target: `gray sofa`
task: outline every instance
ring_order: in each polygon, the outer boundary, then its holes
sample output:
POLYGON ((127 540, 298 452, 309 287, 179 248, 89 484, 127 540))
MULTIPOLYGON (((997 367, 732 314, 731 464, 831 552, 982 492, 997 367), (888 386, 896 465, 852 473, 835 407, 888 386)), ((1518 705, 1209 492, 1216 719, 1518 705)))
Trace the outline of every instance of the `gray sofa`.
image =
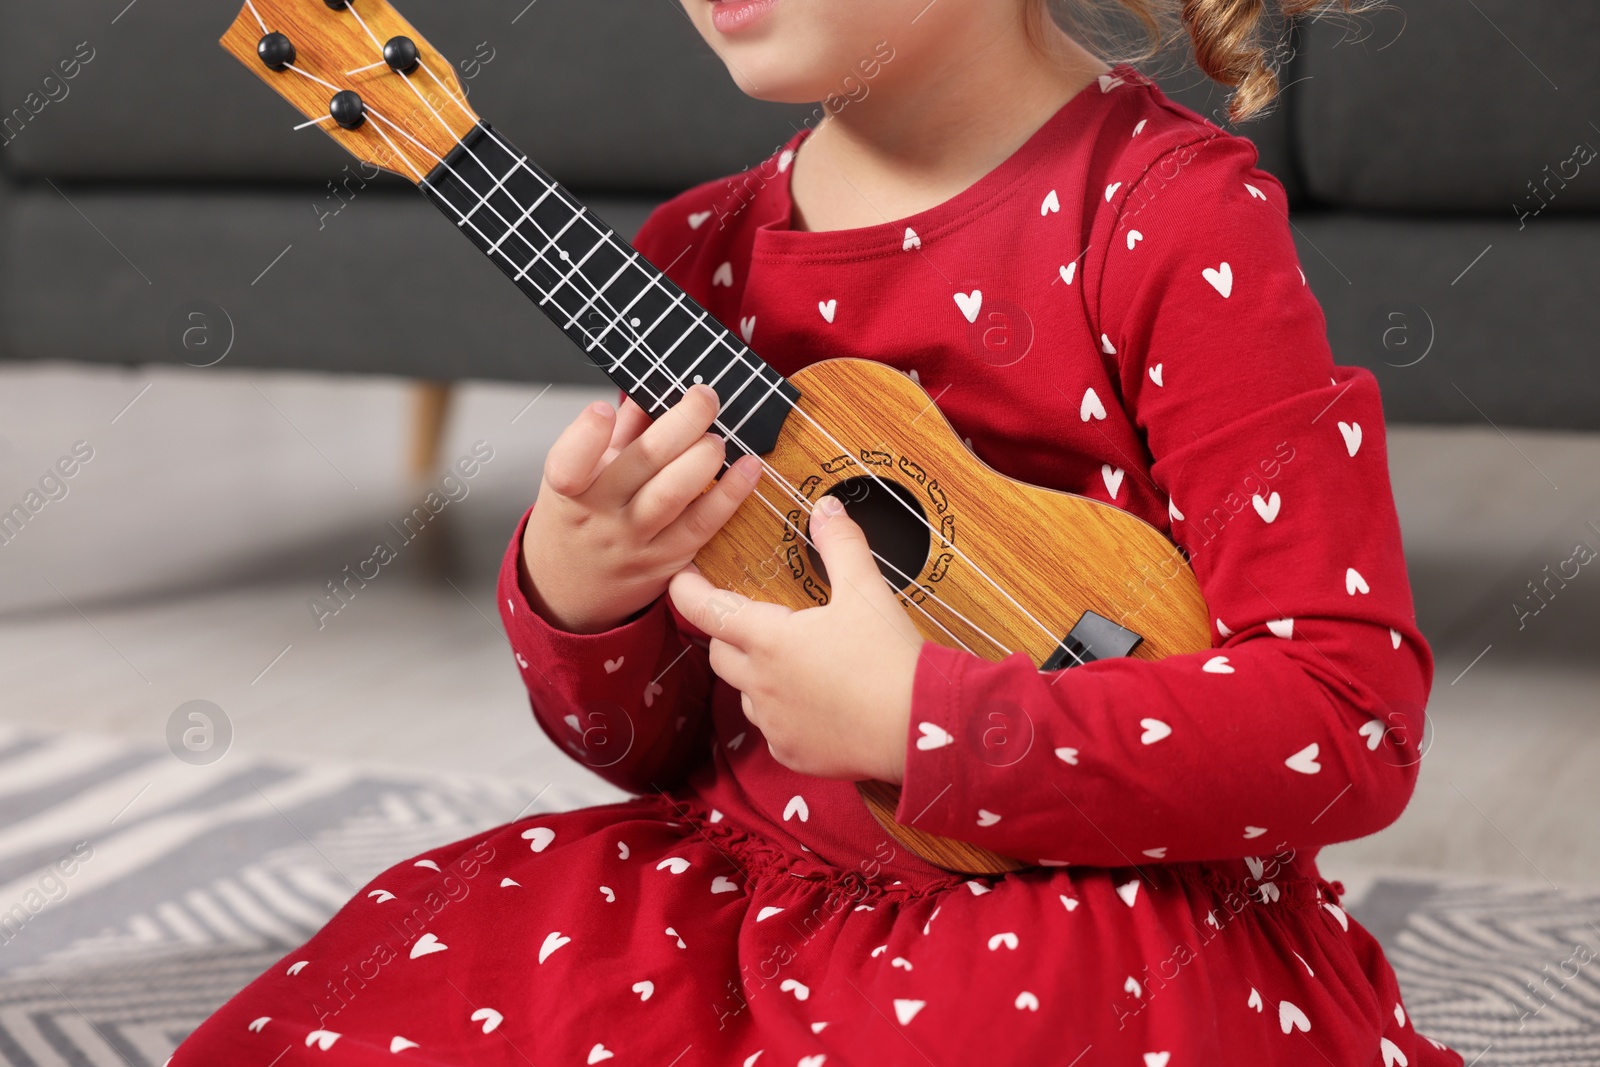
MULTIPOLYGON (((404 182, 385 176, 366 183, 350 160, 316 129, 291 132, 299 117, 215 43, 239 9, 236 0, 98 5, 12 2, 0 7, 7 56, 0 66, 0 107, 8 108, 0 185, 0 359, 206 363, 230 347, 215 368, 274 367, 419 377, 602 383, 557 332, 404 182), (196 300, 225 310, 209 349, 178 343, 196 300)), ((1410 0, 1365 24, 1361 39, 1327 19, 1300 28, 1284 101, 1273 116, 1239 127, 1290 191, 1304 271, 1324 308, 1336 357, 1378 373, 1392 420, 1592 429, 1600 426, 1600 380, 1591 355, 1600 332, 1600 169, 1578 145, 1600 146, 1600 5, 1524 0, 1410 0)), ((459 63, 475 107, 627 235, 668 194, 761 160, 813 112, 744 98, 671 0, 646 2, 407 0, 399 6, 426 37, 459 63)), ((1220 121, 1224 92, 1195 71, 1146 67, 1175 99, 1220 121)))

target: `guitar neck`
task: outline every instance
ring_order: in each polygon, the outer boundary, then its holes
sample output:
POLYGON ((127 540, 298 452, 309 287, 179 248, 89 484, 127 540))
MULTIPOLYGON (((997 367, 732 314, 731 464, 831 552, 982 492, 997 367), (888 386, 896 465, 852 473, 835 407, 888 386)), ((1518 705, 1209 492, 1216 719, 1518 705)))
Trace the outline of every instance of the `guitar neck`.
POLYGON ((421 184, 424 194, 558 326, 586 357, 654 419, 677 401, 692 384, 704 382, 716 390, 721 404, 714 428, 726 438, 728 463, 744 452, 770 453, 788 414, 800 397, 798 389, 759 357, 588 208, 499 133, 482 122, 472 128, 421 184))

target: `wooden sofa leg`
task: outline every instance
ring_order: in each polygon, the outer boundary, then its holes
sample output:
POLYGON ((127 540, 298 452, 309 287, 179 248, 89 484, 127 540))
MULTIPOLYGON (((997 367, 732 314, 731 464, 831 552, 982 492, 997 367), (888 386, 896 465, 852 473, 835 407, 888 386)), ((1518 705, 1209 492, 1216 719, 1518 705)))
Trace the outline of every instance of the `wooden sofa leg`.
POLYGON ((428 479, 437 469, 454 383, 435 381, 419 381, 414 385, 410 469, 413 480, 422 481, 428 479))

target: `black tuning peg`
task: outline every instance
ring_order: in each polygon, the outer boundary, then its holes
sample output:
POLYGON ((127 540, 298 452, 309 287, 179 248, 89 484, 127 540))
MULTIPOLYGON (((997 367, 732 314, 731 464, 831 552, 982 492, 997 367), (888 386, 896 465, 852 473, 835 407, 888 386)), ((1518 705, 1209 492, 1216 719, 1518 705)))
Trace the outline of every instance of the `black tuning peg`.
POLYGON ((418 47, 410 38, 402 35, 391 38, 383 47, 383 59, 395 71, 404 74, 409 74, 417 68, 420 62, 420 55, 418 47))
POLYGON ((352 130, 359 128, 365 122, 365 112, 364 105, 359 94, 352 90, 344 90, 335 94, 330 101, 329 113, 339 126, 352 130))
POLYGON ((264 64, 274 71, 284 71, 295 61, 297 54, 292 41, 282 33, 272 32, 263 36, 258 43, 258 55, 264 64))

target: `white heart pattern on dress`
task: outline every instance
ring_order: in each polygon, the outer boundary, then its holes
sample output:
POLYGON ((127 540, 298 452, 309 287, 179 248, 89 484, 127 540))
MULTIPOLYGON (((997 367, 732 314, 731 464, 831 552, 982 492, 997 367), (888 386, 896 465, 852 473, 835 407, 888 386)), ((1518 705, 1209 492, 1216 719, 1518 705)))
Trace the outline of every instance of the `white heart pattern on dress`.
POLYGON ((824 302, 819 302, 818 309, 823 318, 831 325, 834 321, 837 309, 837 299, 831 299, 824 302))
POLYGON ((778 167, 780 173, 785 172, 791 164, 796 155, 793 149, 785 149, 779 154, 778 167))
POLYGON ((1077 262, 1075 261, 1059 268, 1059 274, 1064 283, 1068 285, 1072 285, 1075 274, 1077 262))
POLYGON ((783 814, 784 821, 788 821, 797 815, 801 822, 806 822, 809 818, 809 808, 803 796, 797 794, 792 797, 787 804, 783 814))
POLYGON ((1029 991, 1023 991, 1017 997, 1014 1002, 1014 1006, 1019 1010, 1028 1010, 1036 1012, 1039 1010, 1039 1002, 1037 996, 1029 991))
POLYGON ((1279 638, 1288 639, 1292 638, 1294 622, 1293 618, 1283 618, 1285 619, 1269 620, 1266 624, 1270 632, 1279 638))
POLYGON ((587 1062, 591 1067, 595 1064, 614 1057, 614 1053, 606 1048, 602 1043, 596 1043, 590 1051, 587 1058, 587 1062))
POLYGON ((740 323, 740 329, 743 340, 748 343, 752 338, 754 329, 757 321, 757 316, 753 315, 741 318, 740 323))
POLYGON ((953 743, 953 735, 935 723, 922 722, 917 725, 921 735, 916 742, 916 748, 920 751, 928 751, 943 747, 953 743))
POLYGON ((409 958, 415 960, 422 956, 446 951, 448 946, 439 941, 436 935, 432 933, 427 933, 418 938, 410 950, 409 958))
POLYGON ((604 669, 607 674, 614 673, 622 667, 625 660, 625 656, 620 656, 614 659, 609 659, 604 662, 604 669))
POLYGON ((1104 195, 1105 201, 1109 203, 1122 184, 1120 181, 1111 184, 1106 187, 1104 195))
POLYGON ((1060 211, 1060 203, 1056 190, 1052 189, 1043 200, 1041 207, 1041 216, 1052 214, 1060 211))
POLYGON ((1140 723, 1143 730, 1141 737, 1141 742, 1146 745, 1154 744, 1170 736, 1172 732, 1171 727, 1163 721, 1153 718, 1141 718, 1140 723))
POLYGON ((1148 373, 1151 380, 1157 387, 1164 387, 1163 376, 1164 363, 1158 363, 1150 368, 1148 373))
POLYGON ((776 906, 765 906, 758 911, 756 921, 761 922, 782 912, 784 908, 776 906))
POLYGON ((1340 421, 1338 426, 1345 443, 1349 457, 1355 457, 1362 443, 1362 429, 1359 423, 1347 423, 1340 421))
POLYGON ((987 943, 987 947, 991 952, 996 951, 1002 946, 1013 951, 1018 948, 1019 940, 1015 932, 1007 931, 992 936, 987 943))
POLYGON ((1222 297, 1226 298, 1230 297, 1233 284, 1233 274, 1229 263, 1224 262, 1217 268, 1203 268, 1202 273, 1206 281, 1210 283, 1222 297))
POLYGON ((1401 1049, 1386 1037, 1380 1039, 1380 1046, 1384 1067, 1408 1067, 1408 1060, 1401 1049))
POLYGON ((378 903, 382 903, 395 899, 395 895, 385 890, 379 889, 375 889, 367 894, 368 897, 378 903))
POLYGON ((1267 832, 1266 828, 1251 826, 1245 826, 1243 837, 1247 840, 1258 838, 1267 832))
POLYGON ((1264 1011, 1264 1003, 1262 997, 1256 989, 1252 986, 1247 1002, 1247 1006, 1260 1013, 1264 1011))
POLYGON ((1203 665, 1202 670, 1207 673, 1218 674, 1234 674, 1234 669, 1231 665, 1227 656, 1214 656, 1206 661, 1203 665))
POLYGON ((397 1035, 391 1038, 389 1051, 393 1054, 413 1048, 421 1047, 417 1043, 401 1036, 397 1035))
POLYGON ((1291 769, 1303 774, 1312 775, 1320 772, 1321 766, 1317 759, 1319 752, 1319 743, 1313 743, 1297 752, 1285 760, 1285 765, 1291 769))
POLYGON ((713 287, 717 286, 732 287, 733 283, 733 270, 731 262, 724 262, 715 271, 712 278, 713 287))
POLYGON ((921 243, 920 236, 916 233, 914 229, 908 227, 905 231, 902 247, 903 252, 921 248, 921 243))
POLYGON ((530 841, 530 847, 533 852, 542 852, 554 839, 556 835, 552 829, 542 826, 537 826, 522 832, 521 837, 530 841))
POLYGON ((1286 1000, 1279 1003, 1279 1017, 1281 1029, 1284 1034, 1288 1034, 1293 1030, 1308 1032, 1310 1028, 1310 1022, 1302 1010, 1291 1002, 1286 1000))
POLYGON ((1252 504, 1259 517, 1265 522, 1269 524, 1273 523, 1278 516, 1281 508, 1281 495, 1274 490, 1265 500, 1261 495, 1257 494, 1252 497, 1252 504))
POLYGON ((1363 576, 1353 568, 1348 568, 1346 575, 1346 585, 1347 593, 1352 596, 1358 593, 1367 594, 1370 590, 1363 576))
POLYGON ((1054 754, 1061 760, 1066 763, 1073 765, 1077 765, 1079 752, 1076 748, 1066 747, 1059 747, 1054 750, 1054 754))
POLYGON ((305 1047, 310 1047, 314 1044, 318 1046, 321 1051, 328 1051, 342 1035, 336 1032, 322 1029, 309 1032, 305 1039, 305 1047))
POLYGON ((688 216, 688 222, 691 229, 698 230, 700 226, 712 216, 713 211, 703 211, 705 212, 693 213, 688 216))
POLYGON ((1132 907, 1135 902, 1140 882, 1136 879, 1117 886, 1115 890, 1127 906, 1132 907))
POLYGON ((1375 751, 1381 742, 1386 731, 1386 726, 1381 720, 1374 718, 1365 723, 1359 728, 1358 733, 1365 738, 1369 751, 1375 751))
POLYGON ((712 894, 718 894, 728 892, 735 892, 739 889, 738 885, 726 876, 719 875, 713 881, 711 888, 712 894))
POLYGON ((1001 816, 995 813, 980 808, 978 812, 977 823, 980 827, 990 827, 1001 821, 1001 816))
POLYGON ((641 1001, 648 1001, 653 994, 655 988, 653 982, 648 980, 642 980, 631 985, 631 990, 640 996, 641 1001))
POLYGON ((907 999, 897 999, 893 1000, 897 1019, 902 1026, 909 1024, 925 1005, 926 1001, 907 999))
POLYGON ((1130 230, 1126 239, 1128 250, 1133 250, 1136 244, 1143 239, 1143 234, 1137 230, 1130 230))
POLYGON ((1106 411, 1095 390, 1091 387, 1086 390, 1080 405, 1080 417, 1082 421, 1087 422, 1091 419, 1105 420, 1107 416, 1106 411))
POLYGON ((264 1026, 271 1021, 271 1016, 263 1016, 252 1021, 247 1027, 251 1032, 260 1033, 264 1030, 264 1026))
POLYGON ((1145 1067, 1168 1067, 1170 1060, 1170 1052, 1165 1051, 1159 1052, 1148 1052, 1143 1055, 1145 1067))
POLYGON ((689 861, 683 857, 675 856, 664 859, 657 864, 656 870, 668 869, 674 876, 682 873, 690 867, 689 861))
POLYGON ((982 306, 983 298, 981 290, 974 289, 970 294, 958 292, 954 294, 954 300, 960 310, 969 323, 975 323, 982 306))
POLYGON ((1257 187, 1249 183, 1244 183, 1246 188, 1253 199, 1259 199, 1265 201, 1269 198, 1257 187))
POLYGON ((1124 472, 1119 468, 1114 468, 1109 464, 1102 464, 1101 471, 1103 481, 1112 499, 1116 498, 1123 482, 1124 472))
POLYGON ((795 979, 789 978, 780 983, 780 990, 786 992, 792 992, 796 999, 802 1001, 806 1000, 810 994, 809 987, 795 979))
POLYGON ((557 930, 548 934, 542 945, 539 953, 538 962, 542 964, 554 952, 569 943, 571 939, 562 935, 557 930))

